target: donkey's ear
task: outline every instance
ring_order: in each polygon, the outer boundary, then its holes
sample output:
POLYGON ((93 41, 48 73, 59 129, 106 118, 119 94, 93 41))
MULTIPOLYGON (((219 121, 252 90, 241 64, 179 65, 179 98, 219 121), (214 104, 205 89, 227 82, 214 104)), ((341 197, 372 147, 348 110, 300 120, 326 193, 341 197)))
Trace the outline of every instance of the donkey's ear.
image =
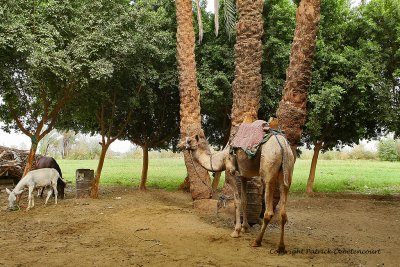
POLYGON ((11 189, 10 191, 7 187, 6 190, 7 194, 10 194, 11 193, 11 189))
POLYGON ((18 191, 14 191, 15 193, 15 195, 17 195, 21 194, 24 190, 22 189, 18 191))

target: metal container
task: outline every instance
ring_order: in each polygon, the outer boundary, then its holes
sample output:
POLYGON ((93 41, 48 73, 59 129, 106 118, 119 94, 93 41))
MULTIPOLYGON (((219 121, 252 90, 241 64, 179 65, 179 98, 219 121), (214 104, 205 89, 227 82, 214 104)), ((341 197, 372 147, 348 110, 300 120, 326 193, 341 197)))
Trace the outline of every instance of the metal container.
POLYGON ((90 192, 94 178, 94 170, 88 169, 77 169, 76 172, 76 198, 86 198, 90 197, 90 192))

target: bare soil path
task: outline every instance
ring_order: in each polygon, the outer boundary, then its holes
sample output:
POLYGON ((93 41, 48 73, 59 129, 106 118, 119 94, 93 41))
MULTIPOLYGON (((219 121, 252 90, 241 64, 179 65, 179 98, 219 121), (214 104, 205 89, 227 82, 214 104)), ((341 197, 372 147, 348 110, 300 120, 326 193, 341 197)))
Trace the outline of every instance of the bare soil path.
MULTIPOLYGON (((288 202, 289 223, 286 232, 286 246, 288 254, 281 256, 274 254, 279 240, 279 228, 276 221, 271 224, 264 237, 263 246, 259 248, 253 248, 248 245, 255 237, 258 230, 258 225, 248 233, 237 239, 228 237, 233 228, 233 220, 214 214, 205 214, 193 209, 190 195, 180 192, 169 192, 158 190, 152 190, 146 193, 124 188, 106 188, 101 193, 101 198, 97 200, 73 198, 73 192, 67 192, 67 199, 60 201, 56 207, 52 198, 47 207, 43 207, 43 200, 36 198, 35 207, 29 211, 5 212, 7 194, 2 189, 0 193, 0 245, 1 249, 0 266, 212 266, 389 266, 400 266, 400 204, 399 197, 376 198, 363 196, 335 195, 321 195, 309 198, 301 195, 290 195, 288 202)), ((26 206, 26 198, 20 202, 26 206)))

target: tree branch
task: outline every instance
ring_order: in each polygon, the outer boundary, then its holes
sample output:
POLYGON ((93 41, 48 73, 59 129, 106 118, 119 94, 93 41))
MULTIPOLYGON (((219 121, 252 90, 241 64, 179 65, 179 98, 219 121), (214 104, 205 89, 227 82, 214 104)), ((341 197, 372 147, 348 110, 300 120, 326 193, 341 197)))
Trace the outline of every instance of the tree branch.
POLYGON ((111 132, 113 123, 113 119, 115 115, 116 109, 116 104, 115 106, 116 100, 116 94, 114 91, 114 94, 112 104, 112 108, 111 117, 109 123, 109 127, 107 137, 107 142, 112 139, 111 136, 111 132))
POLYGON ((123 123, 121 124, 120 125, 119 130, 117 134, 117 135, 112 138, 110 143, 114 142, 116 140, 121 136, 122 136, 123 132, 125 129, 130 120, 132 112, 130 111, 127 116, 127 117, 123 123))
POLYGON ((18 127, 24 134, 30 137, 32 136, 32 132, 31 134, 23 125, 19 118, 16 114, 14 109, 9 105, 8 105, 10 112, 18 127))

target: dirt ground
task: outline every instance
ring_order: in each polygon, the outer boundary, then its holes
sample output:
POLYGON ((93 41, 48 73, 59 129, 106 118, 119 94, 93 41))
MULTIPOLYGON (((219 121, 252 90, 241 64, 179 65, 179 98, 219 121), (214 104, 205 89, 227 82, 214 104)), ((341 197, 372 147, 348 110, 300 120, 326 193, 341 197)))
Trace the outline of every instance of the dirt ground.
MULTIPOLYGON (((61 200, 56 207, 52 198, 47 207, 43 206, 43 200, 36 198, 36 206, 30 211, 5 212, 7 194, 1 189, 0 195, 0 245, 1 251, 0 266, 213 266, 397 266, 400 262, 400 197, 379 197, 348 195, 320 195, 312 197, 306 197, 302 195, 290 195, 288 202, 289 223, 286 229, 286 247, 288 254, 279 256, 275 252, 279 239, 279 228, 276 220, 268 229, 264 237, 262 247, 253 248, 248 245, 255 237, 259 228, 257 224, 250 232, 237 239, 233 239, 229 235, 233 228, 233 219, 213 213, 207 214, 193 209, 193 204, 189 195, 185 193, 154 190, 145 193, 125 188, 107 188, 102 190, 100 200, 75 199, 73 189, 67 191, 67 199, 61 200)), ((20 202, 26 207, 26 198, 20 202)))

